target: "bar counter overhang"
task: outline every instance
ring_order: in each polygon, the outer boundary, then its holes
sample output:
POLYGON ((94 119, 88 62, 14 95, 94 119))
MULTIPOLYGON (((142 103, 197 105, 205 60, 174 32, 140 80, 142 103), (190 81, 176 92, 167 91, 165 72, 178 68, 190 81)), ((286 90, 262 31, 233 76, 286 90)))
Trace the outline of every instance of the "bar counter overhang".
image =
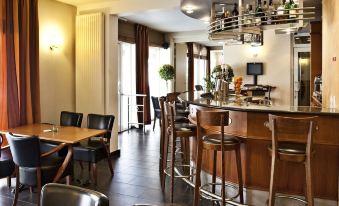
MULTIPOLYGON (((267 148, 272 143, 271 132, 268 128, 268 114, 296 117, 318 116, 317 127, 313 140, 314 144, 314 154, 312 162, 312 178, 315 198, 337 200, 338 189, 339 135, 339 110, 313 107, 275 106, 249 105, 238 105, 234 103, 229 103, 225 101, 216 101, 200 97, 201 92, 184 93, 179 96, 180 99, 190 104, 190 120, 195 124, 195 117, 196 109, 203 110, 210 110, 219 109, 228 110, 232 122, 229 126, 225 127, 225 134, 234 135, 240 137, 243 143, 241 147, 242 167, 244 184, 245 188, 251 189, 268 191, 270 179, 271 158, 267 148)), ((286 194, 297 195, 304 195, 305 177, 305 171, 302 164, 279 162, 277 170, 277 192, 286 194)), ((235 164, 235 158, 233 153, 227 153, 225 163, 227 181, 237 183, 237 176, 235 164)), ((212 172, 213 152, 204 152, 202 165, 204 170, 211 174, 212 172)), ((196 151, 194 139, 192 146, 192 154, 195 158, 196 151)), ((220 177, 221 168, 217 166, 217 173, 220 177)))

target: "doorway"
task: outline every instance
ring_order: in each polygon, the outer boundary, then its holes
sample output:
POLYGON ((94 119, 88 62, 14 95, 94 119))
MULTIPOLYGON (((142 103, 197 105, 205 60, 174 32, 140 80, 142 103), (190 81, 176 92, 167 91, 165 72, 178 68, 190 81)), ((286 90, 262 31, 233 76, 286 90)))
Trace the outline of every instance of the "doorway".
POLYGON ((294 66, 293 68, 294 70, 293 74, 294 73, 293 77, 294 81, 293 87, 294 97, 294 106, 310 106, 311 85, 310 76, 310 51, 311 53, 310 47, 305 47, 299 48, 295 47, 294 50, 293 62, 294 66))

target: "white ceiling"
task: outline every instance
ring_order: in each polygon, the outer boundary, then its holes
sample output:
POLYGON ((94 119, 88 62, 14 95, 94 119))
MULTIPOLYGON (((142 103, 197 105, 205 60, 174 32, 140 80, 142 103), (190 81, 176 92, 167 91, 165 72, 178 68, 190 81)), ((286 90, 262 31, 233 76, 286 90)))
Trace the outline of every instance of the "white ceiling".
POLYGON ((181 32, 190 31, 203 30, 207 30, 208 24, 207 24, 200 20, 194 19, 183 14, 180 10, 179 5, 178 7, 167 9, 150 10, 134 13, 123 13, 118 15, 130 21, 148 26, 154 29, 166 32, 181 32))

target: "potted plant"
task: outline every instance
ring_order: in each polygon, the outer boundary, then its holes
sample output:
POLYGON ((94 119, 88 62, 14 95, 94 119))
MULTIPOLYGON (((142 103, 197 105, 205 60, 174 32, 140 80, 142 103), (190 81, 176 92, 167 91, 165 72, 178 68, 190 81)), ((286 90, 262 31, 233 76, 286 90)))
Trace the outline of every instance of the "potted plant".
POLYGON ((168 80, 173 80, 175 76, 175 69, 172 65, 168 64, 166 64, 162 65, 159 69, 159 72, 160 78, 166 81, 166 86, 168 91, 168 80))

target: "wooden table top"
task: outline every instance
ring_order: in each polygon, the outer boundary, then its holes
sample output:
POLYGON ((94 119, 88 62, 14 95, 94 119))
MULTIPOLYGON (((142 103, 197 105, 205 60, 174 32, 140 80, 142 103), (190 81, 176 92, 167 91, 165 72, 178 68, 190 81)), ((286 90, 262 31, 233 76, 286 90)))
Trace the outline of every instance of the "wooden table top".
POLYGON ((103 135, 106 131, 107 130, 101 130, 84 128, 72 127, 66 127, 58 126, 58 132, 52 132, 51 130, 53 126, 48 124, 28 124, 30 125, 26 125, 14 128, 9 129, 5 132, 10 132, 14 134, 23 135, 34 135, 39 136, 40 139, 51 141, 58 142, 73 144, 85 139, 87 139, 91 137, 103 135))

